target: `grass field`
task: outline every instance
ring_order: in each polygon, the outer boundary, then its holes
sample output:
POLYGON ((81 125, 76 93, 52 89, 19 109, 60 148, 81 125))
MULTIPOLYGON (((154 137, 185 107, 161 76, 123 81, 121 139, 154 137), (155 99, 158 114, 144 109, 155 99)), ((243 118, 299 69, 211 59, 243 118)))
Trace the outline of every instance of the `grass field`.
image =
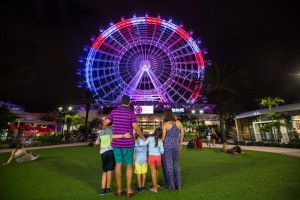
MULTIPOLYGON (((182 190, 173 192, 167 189, 163 184, 158 194, 154 194, 147 191, 140 194, 136 194, 132 199, 162 199, 166 200, 171 199, 243 199, 284 199, 288 200, 295 199, 300 200, 300 159, 296 157, 267 153, 249 151, 245 151, 245 155, 233 155, 221 152, 217 149, 186 149, 185 147, 181 153, 180 161, 182 180, 182 190)), ((33 151, 33 155, 40 154, 40 159, 30 163, 0 166, 0 200, 10 199, 13 200, 24 199, 118 199, 113 193, 103 196, 99 196, 99 187, 101 180, 101 163, 98 147, 80 146, 82 147, 73 147, 39 150, 33 151)), ((7 161, 9 154, 0 154, 0 162, 3 163, 7 161)), ((151 186, 150 169, 147 176, 147 186, 151 186)), ((159 183, 163 183, 162 172, 160 175, 159 183)), ((136 183, 136 177, 133 175, 133 187, 136 183)), ((114 192, 116 187, 114 180, 113 185, 114 192)))

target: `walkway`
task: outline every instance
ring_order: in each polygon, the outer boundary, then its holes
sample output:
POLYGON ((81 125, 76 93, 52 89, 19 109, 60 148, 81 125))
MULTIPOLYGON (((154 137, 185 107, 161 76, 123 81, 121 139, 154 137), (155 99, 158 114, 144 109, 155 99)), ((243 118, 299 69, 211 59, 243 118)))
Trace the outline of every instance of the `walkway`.
MULTIPOLYGON (((300 157, 300 149, 290 148, 269 147, 255 146, 243 146, 239 145, 241 146, 243 150, 248 150, 257 151, 274 153, 288 155, 293 156, 300 157)), ((86 145, 86 146, 90 143, 88 142, 83 142, 79 143, 74 143, 55 145, 48 146, 30 147, 26 147, 26 150, 30 151, 31 150, 43 149, 56 148, 68 147, 75 146, 82 146, 86 145)), ((203 143, 203 147, 206 148, 222 148, 222 145, 220 144, 216 144, 216 146, 213 146, 207 147, 205 143, 203 143)), ((0 149, 0 153, 5 153, 10 152, 14 149, 2 149, 1 151, 0 149)), ((228 145, 228 148, 231 148, 236 145, 228 145)), ((185 145, 188 143, 186 142, 182 143, 185 145)))
MULTIPOLYGON (((27 151, 32 150, 42 149, 57 148, 67 147, 78 146, 82 146, 86 145, 86 146, 90 143, 88 142, 81 142, 79 143, 71 143, 67 144, 53 145, 45 146, 29 147, 25 147, 25 148, 27 151)), ((15 149, 2 149, 1 151, 0 149, 0 153, 4 153, 11 152, 15 149)))

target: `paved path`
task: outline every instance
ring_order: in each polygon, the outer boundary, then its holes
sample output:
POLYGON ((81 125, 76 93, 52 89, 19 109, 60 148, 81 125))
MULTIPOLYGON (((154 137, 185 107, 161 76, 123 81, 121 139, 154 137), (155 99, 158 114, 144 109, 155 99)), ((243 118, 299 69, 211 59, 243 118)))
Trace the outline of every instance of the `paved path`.
MULTIPOLYGON (((255 151, 268 152, 280 154, 289 155, 293 156, 300 157, 300 149, 290 148, 271 147, 253 146, 248 146, 238 145, 241 146, 242 150, 250 150, 255 151)), ((220 148, 220 149, 224 146, 220 144, 216 144, 216 146, 212 146, 212 145, 209 147, 205 144, 207 143, 203 143, 203 147, 205 148, 220 148)), ((228 148, 231 148, 236 145, 230 145, 229 143, 228 148)), ((186 142, 182 144, 185 144, 186 146, 187 142, 186 142)))
MULTIPOLYGON (((27 151, 32 150, 42 149, 57 148, 67 147, 76 146, 82 146, 87 145, 90 143, 88 142, 82 142, 78 143, 72 143, 66 144, 54 145, 46 146, 30 147, 25 147, 25 148, 27 151)), ((4 153, 11 152, 15 149, 2 149, 1 151, 0 149, 0 153, 4 153)))
MULTIPOLYGON (((240 145, 243 150, 248 150, 257 151, 274 153, 288 155, 299 157, 300 157, 300 149, 288 148, 271 147, 253 146, 244 146, 240 145)), ((45 149, 54 148, 58 148, 74 146, 82 146, 87 145, 90 143, 88 142, 82 142, 80 143, 76 143, 64 144, 47 146, 31 147, 26 147, 26 150, 31 151, 29 150, 45 149)), ((206 148, 222 148, 222 145, 220 144, 216 144, 216 146, 212 146, 208 147, 205 143, 203 143, 203 147, 206 148)), ((2 149, 1 151, 0 149, 0 153, 5 153, 10 152, 14 149, 2 149)), ((236 145, 228 145, 228 149, 234 146, 236 145)), ((183 142, 184 145, 188 144, 186 143, 188 142, 183 142)))

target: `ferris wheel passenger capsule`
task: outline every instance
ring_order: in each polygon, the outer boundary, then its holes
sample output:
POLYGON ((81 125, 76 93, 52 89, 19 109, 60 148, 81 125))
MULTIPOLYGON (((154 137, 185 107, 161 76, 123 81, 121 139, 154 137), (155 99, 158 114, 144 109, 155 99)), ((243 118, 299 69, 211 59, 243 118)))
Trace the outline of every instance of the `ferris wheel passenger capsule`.
POLYGON ((90 39, 93 43, 94 42, 96 38, 95 36, 91 36, 90 39))

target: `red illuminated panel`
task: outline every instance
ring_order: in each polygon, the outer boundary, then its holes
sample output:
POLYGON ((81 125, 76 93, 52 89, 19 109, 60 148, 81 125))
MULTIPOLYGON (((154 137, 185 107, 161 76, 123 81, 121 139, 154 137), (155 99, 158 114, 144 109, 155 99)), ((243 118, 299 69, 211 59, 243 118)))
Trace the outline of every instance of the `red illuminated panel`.
POLYGON ((100 46, 105 40, 104 36, 103 38, 101 34, 93 44, 91 48, 95 50, 98 50, 100 46))
POLYGON ((197 65, 203 67, 204 67, 204 62, 203 57, 201 53, 202 52, 198 52, 194 55, 196 55, 197 65))
POLYGON ((179 27, 176 29, 176 31, 177 33, 186 40, 189 40, 191 37, 186 31, 179 27))
POLYGON ((193 99, 197 99, 200 93, 202 86, 202 84, 198 84, 200 85, 196 85, 196 86, 191 96, 192 96, 193 99))
POLYGON ((154 24, 158 25, 162 24, 162 19, 150 17, 147 17, 146 20, 148 24, 154 24))
POLYGON ((131 20, 132 19, 127 19, 125 20, 120 22, 116 24, 115 23, 115 27, 119 30, 121 30, 121 29, 132 25, 131 20))

